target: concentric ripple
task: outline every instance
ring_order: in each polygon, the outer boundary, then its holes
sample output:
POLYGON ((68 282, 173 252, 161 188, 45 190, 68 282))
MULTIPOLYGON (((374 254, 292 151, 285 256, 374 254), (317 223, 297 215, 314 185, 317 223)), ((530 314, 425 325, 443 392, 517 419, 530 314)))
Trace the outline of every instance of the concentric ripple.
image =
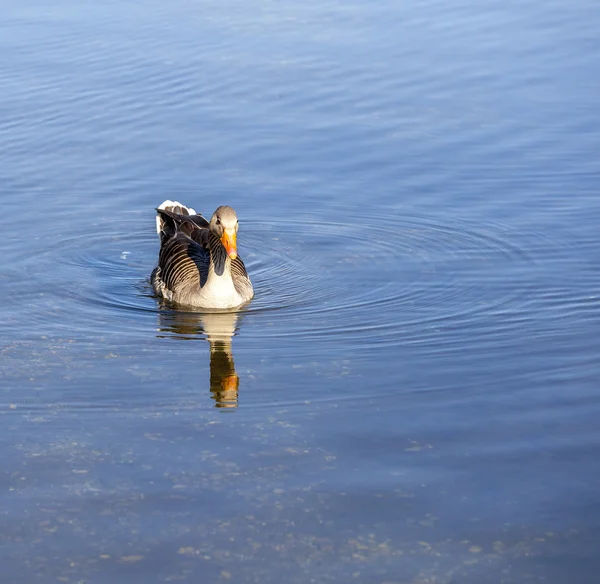
MULTIPOLYGON (((344 336, 344 343, 399 345, 428 325, 464 321, 511 303, 516 306, 525 289, 519 282, 531 262, 523 248, 502 237, 500 230, 492 225, 482 229, 467 223, 444 225, 420 217, 363 215, 354 222, 333 222, 309 221, 278 224, 283 237, 274 239, 263 253, 265 259, 251 269, 257 289, 257 298, 249 308, 250 313, 273 309, 274 300, 287 299, 287 311, 280 317, 291 322, 290 326, 256 327, 248 333, 260 337, 301 337, 308 340, 344 336), (280 262, 269 265, 271 256, 285 257, 283 270, 280 262)), ((264 226, 255 225, 252 239, 265 231, 264 226)), ((258 239, 252 245, 266 244, 258 239)))
MULTIPOLYGON (((301 218, 272 221, 245 221, 239 234, 240 249, 254 284, 256 295, 253 301, 240 311, 237 333, 260 342, 273 344, 273 339, 294 337, 294 342, 314 343, 320 339, 343 339, 343 346, 395 345, 414 341, 432 327, 453 326, 479 318, 510 303, 516 308, 525 291, 524 281, 533 264, 526 252, 528 242, 507 237, 507 230, 499 225, 476 226, 465 221, 446 225, 420 217, 393 213, 360 215, 352 219, 328 221, 307 214, 301 218)), ((154 299, 148 280, 159 247, 149 215, 136 213, 116 221, 99 221, 84 231, 71 231, 67 237, 58 234, 43 254, 47 270, 30 276, 46 280, 40 287, 48 291, 43 301, 45 309, 31 310, 32 318, 42 330, 63 311, 69 311, 69 334, 119 334, 122 339, 158 327, 167 336, 207 338, 201 322, 192 327, 196 312, 189 314, 181 331, 168 315, 173 311, 154 299)), ((41 300, 28 298, 34 305, 41 300)))

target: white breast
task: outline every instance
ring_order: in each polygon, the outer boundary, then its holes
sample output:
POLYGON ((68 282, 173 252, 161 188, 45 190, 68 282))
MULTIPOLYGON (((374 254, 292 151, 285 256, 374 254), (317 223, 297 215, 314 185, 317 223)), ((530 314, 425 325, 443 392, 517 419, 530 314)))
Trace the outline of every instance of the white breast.
POLYGON ((201 300, 203 305, 218 308, 229 308, 236 307, 243 303, 243 299, 236 290, 232 278, 231 273, 228 269, 219 277, 211 268, 206 282, 200 292, 198 299, 201 300))

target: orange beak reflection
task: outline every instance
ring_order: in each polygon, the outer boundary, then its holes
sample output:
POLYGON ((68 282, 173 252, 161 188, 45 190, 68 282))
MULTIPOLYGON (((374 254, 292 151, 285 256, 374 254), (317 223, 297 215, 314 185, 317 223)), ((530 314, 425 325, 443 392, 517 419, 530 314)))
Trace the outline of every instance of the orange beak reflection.
POLYGON ((237 256, 236 235, 235 231, 231 232, 225 231, 221 238, 221 242, 225 249, 230 259, 235 260, 237 256))

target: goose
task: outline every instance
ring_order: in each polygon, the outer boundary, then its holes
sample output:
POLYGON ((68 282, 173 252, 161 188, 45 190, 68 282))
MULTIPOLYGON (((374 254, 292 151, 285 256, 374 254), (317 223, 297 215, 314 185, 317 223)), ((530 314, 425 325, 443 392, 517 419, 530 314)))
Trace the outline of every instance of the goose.
POLYGON ((156 225, 160 240, 158 264, 151 274, 151 283, 157 295, 178 305, 200 308, 228 309, 237 308, 248 302, 254 295, 253 288, 242 259, 237 255, 237 243, 238 220, 234 209, 228 206, 219 206, 208 221, 191 207, 187 207, 175 201, 166 200, 157 208, 156 225))

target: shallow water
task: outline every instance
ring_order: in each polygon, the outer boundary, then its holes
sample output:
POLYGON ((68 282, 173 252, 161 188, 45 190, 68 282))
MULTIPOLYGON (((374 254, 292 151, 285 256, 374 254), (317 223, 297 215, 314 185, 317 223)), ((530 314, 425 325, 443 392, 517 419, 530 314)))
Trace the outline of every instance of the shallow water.
POLYGON ((310 582, 406 583, 595 582, 598 569, 600 451, 599 336, 599 167, 600 9, 595 2, 509 2, 343 3, 73 2, 4 4, 0 38, 0 198, 4 211, 0 278, 1 558, 5 583, 310 582), (234 315, 175 311, 155 300, 148 282, 158 251, 153 208, 169 197, 209 214, 220 204, 234 205, 240 218, 239 248, 255 286, 256 298, 234 315))

